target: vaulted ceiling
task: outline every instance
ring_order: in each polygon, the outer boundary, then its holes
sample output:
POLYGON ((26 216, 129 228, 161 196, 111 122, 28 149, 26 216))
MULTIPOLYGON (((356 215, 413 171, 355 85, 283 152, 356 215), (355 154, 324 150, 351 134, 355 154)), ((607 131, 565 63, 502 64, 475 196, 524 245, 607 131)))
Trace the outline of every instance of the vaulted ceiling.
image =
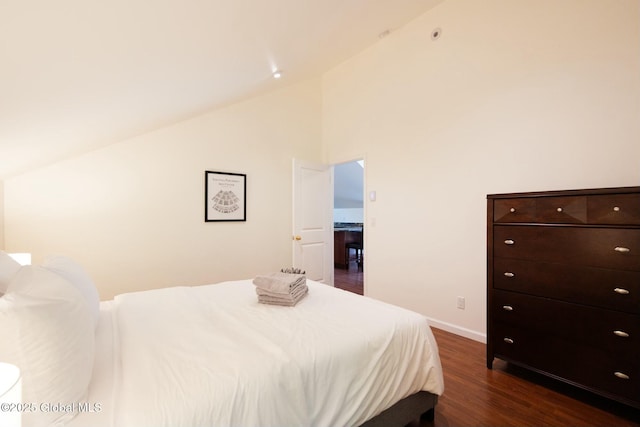
POLYGON ((380 33, 397 29, 444 0, 109 0, 1 0, 0 6, 0 179, 112 143, 293 82, 317 76, 377 41, 380 33), (271 75, 276 68, 283 71, 283 77, 276 81, 271 75))

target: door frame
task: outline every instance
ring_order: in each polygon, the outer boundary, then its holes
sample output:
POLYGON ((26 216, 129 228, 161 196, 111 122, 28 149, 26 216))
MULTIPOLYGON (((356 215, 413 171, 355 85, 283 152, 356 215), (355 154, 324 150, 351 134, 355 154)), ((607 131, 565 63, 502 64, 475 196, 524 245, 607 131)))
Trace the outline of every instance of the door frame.
MULTIPOLYGON (((369 231, 368 212, 367 181, 367 156, 366 153, 359 156, 350 156, 346 158, 335 161, 330 164, 332 176, 332 184, 335 188, 335 183, 333 179, 334 170, 335 166, 342 164, 356 162, 361 160, 364 162, 363 173, 363 249, 363 253, 367 253, 368 249, 368 239, 369 231)), ((368 275, 368 263, 364 261, 363 270, 363 294, 367 296, 367 288, 366 284, 368 275)), ((333 194, 332 194, 330 202, 332 206, 334 205, 333 194)), ((333 222, 332 224, 332 230, 333 228, 333 222)))
MULTIPOLYGON (((335 261, 334 250, 334 223, 333 219, 334 199, 334 189, 335 185, 334 176, 334 169, 336 165, 347 163, 356 162, 362 160, 364 161, 363 176, 363 222, 364 226, 363 237, 363 250, 366 254, 368 250, 369 223, 368 218, 367 177, 367 156, 365 154, 358 156, 354 156, 330 163, 312 162, 297 158, 293 158, 292 164, 293 168, 292 172, 293 176, 292 189, 292 196, 295 197, 295 169, 297 163, 318 164, 323 164, 329 167, 330 177, 331 181, 329 198, 326 202, 331 212, 330 230, 326 239, 328 243, 329 247, 331 267, 330 281, 327 285, 334 286, 334 273, 333 273, 335 261)), ((295 205, 295 199, 292 202, 292 238, 295 238, 296 230, 295 205)), ((365 295, 367 294, 366 287, 368 272, 368 263, 365 262, 363 268, 363 286, 365 295)), ((292 243, 292 263, 295 259, 295 247, 292 243)))

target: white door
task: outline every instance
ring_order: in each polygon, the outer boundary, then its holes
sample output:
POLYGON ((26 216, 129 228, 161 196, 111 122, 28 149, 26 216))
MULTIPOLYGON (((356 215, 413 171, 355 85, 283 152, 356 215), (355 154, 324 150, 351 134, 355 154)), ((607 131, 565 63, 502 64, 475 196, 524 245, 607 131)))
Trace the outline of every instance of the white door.
POLYGON ((294 159, 293 166, 293 265, 306 271, 307 278, 333 286, 333 194, 332 171, 331 167, 327 165, 311 163, 294 159))

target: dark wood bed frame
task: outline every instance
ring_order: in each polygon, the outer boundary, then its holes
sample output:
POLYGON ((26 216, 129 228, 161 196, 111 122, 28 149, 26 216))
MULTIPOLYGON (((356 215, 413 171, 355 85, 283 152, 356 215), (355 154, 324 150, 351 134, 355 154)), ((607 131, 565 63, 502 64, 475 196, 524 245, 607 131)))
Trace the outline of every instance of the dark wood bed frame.
POLYGON ((391 407, 361 425, 361 427, 403 427, 415 420, 422 419, 433 421, 435 414, 435 409, 438 399, 437 395, 424 391, 419 392, 399 401, 391 407))

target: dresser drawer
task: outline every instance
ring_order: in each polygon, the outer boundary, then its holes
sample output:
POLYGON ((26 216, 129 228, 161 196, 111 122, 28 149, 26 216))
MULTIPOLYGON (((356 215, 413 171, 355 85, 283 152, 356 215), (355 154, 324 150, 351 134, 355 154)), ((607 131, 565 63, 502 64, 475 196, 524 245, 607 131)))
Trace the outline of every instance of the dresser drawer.
POLYGON ((544 197, 536 200, 536 222, 543 223, 574 224, 585 224, 587 221, 587 197, 583 196, 570 196, 566 197, 544 197))
POLYGON ((511 225, 496 225, 493 229, 494 246, 493 251, 494 257, 564 263, 572 265, 586 266, 613 269, 640 271, 640 229, 594 228, 549 226, 511 225))
POLYGON ((516 198, 512 199, 498 199, 493 201, 494 222, 511 223, 535 222, 535 214, 536 210, 535 199, 529 198, 516 198))
POLYGON ((535 333, 528 330, 511 326, 497 321, 494 326, 493 343, 494 352, 497 357, 516 363, 573 383, 613 398, 618 397, 633 402, 637 402, 640 395, 640 370, 637 360, 632 360, 612 353, 603 348, 594 348, 574 342, 564 340, 556 336, 535 333))
POLYGON ((499 223, 532 223, 565 224, 623 225, 640 225, 640 193, 622 194, 585 195, 567 196, 521 197, 494 200, 494 216, 493 221, 499 223))
POLYGON ((637 314, 640 314, 640 271, 614 270, 555 263, 550 263, 502 258, 494 258, 493 283, 494 288, 551 298, 637 314))
POLYGON ((587 223, 587 196, 572 196, 562 197, 558 196, 556 197, 524 198, 502 199, 498 199, 494 201, 494 222, 501 223, 547 223, 570 224, 583 224, 587 223))
POLYGON ((492 316, 495 321, 537 334, 554 336, 565 341, 578 343, 594 348, 603 348, 612 355, 620 355, 637 361, 640 357, 640 316, 621 312, 591 307, 506 291, 495 291, 491 308, 492 316))
POLYGON ((589 224, 633 225, 640 225, 640 193, 630 194, 594 195, 587 197, 587 220, 589 224))

